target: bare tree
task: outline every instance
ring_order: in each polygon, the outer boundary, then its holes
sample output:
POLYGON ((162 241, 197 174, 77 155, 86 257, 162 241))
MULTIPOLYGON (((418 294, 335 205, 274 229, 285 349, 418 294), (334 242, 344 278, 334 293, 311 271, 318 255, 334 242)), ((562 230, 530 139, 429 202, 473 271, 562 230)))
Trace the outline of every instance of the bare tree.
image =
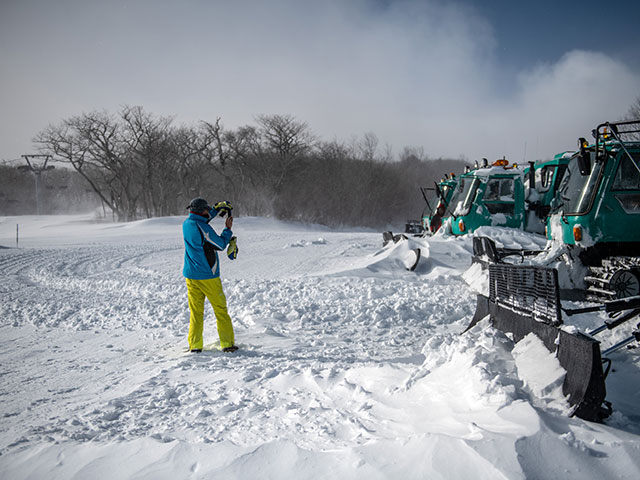
POLYGON ((640 119, 640 95, 630 106, 625 119, 632 120, 640 119))
POLYGON ((414 159, 418 161, 423 161, 427 159, 424 149, 424 147, 406 146, 400 155, 400 161, 404 161, 408 159, 414 159))
POLYGON ((43 152, 50 153, 59 161, 69 163, 88 183, 104 204, 119 218, 126 217, 120 201, 121 195, 116 180, 119 169, 116 152, 117 136, 117 128, 107 113, 95 112, 66 120, 56 126, 50 125, 35 137, 34 141, 43 152))
POLYGON ((173 137, 172 118, 168 117, 158 117, 146 112, 140 106, 132 107, 125 106, 119 114, 122 120, 123 142, 126 146, 124 154, 129 162, 128 166, 131 174, 135 176, 137 189, 140 193, 140 206, 147 218, 154 216, 164 216, 175 213, 175 207, 170 199, 175 198, 178 193, 175 177, 178 171, 177 156, 173 137))
POLYGON ((208 128, 203 122, 195 128, 191 128, 183 126, 174 130, 172 137, 177 158, 177 172, 176 177, 179 181, 179 193, 176 201, 182 206, 181 211, 191 198, 202 195, 211 188, 210 183, 211 179, 209 173, 211 169, 211 164, 213 157, 213 140, 208 128))
POLYGON ((296 162, 309 152, 315 141, 315 137, 305 122, 300 122, 290 115, 261 115, 257 117, 258 129, 263 146, 261 154, 267 157, 263 163, 265 178, 270 184, 274 192, 279 192, 287 177, 291 174, 296 162))
POLYGON ((85 178, 102 201, 119 220, 134 220, 141 210, 148 217, 156 215, 172 213, 172 209, 166 204, 165 199, 171 196, 174 154, 171 138, 171 119, 165 118, 157 119, 152 115, 146 113, 139 107, 124 107, 117 118, 105 112, 93 112, 70 118, 55 126, 50 126, 37 135, 35 139, 41 150, 51 153, 58 160, 69 163, 77 172, 85 178))
POLYGON ((359 158, 367 162, 373 162, 377 157, 377 152, 378 148, 379 140, 376 134, 372 132, 367 132, 359 142, 357 147, 358 149, 359 158))
MULTIPOLYGON (((625 118, 628 120, 640 120, 640 95, 632 104, 629 109, 625 118)), ((633 133, 628 136, 635 140, 640 140, 640 133, 633 133)))

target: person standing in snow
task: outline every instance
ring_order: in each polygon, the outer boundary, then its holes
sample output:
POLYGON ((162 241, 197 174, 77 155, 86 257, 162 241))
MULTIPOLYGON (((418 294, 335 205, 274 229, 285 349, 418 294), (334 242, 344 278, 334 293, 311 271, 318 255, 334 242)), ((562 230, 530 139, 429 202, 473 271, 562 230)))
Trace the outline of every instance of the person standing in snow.
POLYGON ((219 202, 212 208, 204 198, 194 198, 188 206, 189 216, 183 223, 183 236, 185 247, 183 274, 186 280, 190 313, 190 320, 188 336, 189 351, 199 353, 203 348, 203 325, 205 297, 209 300, 214 310, 221 347, 224 352, 232 352, 238 349, 234 342, 234 332, 231 319, 228 313, 226 299, 221 284, 218 252, 229 246, 228 254, 231 259, 236 257, 231 255, 237 251, 231 229, 234 220, 231 214, 231 204, 227 202, 219 202), (223 216, 228 213, 225 223, 225 228, 219 236, 207 222, 217 215, 223 216))

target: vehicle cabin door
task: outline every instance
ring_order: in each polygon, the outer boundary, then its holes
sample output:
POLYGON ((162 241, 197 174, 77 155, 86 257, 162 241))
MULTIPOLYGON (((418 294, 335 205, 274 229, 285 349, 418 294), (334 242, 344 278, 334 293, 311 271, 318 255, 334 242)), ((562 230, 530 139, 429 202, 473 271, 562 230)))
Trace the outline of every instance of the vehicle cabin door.
POLYGON ((524 211, 523 186, 521 177, 495 177, 488 179, 484 192, 482 200, 482 205, 487 211, 490 216, 492 226, 501 226, 513 228, 523 228, 524 224, 524 211))
POLYGON ((613 166, 615 171, 603 203, 596 215, 596 221, 599 225, 599 236, 603 236, 603 241, 612 241, 635 242, 640 241, 640 152, 631 152, 631 158, 624 152, 619 152, 613 166))

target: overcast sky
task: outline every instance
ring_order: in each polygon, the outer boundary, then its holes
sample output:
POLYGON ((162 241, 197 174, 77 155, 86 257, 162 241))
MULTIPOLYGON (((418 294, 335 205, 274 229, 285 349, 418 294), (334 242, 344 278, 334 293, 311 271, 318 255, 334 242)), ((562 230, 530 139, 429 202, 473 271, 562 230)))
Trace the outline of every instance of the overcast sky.
POLYGON ((372 132, 399 153, 404 146, 422 146, 430 157, 498 158, 504 156, 516 161, 546 158, 575 146, 578 136, 586 136, 599 122, 620 119, 640 94, 640 1, 549 1, 487 0, 483 1, 401 0, 180 0, 0 0, 0 159, 10 160, 35 151, 30 139, 43 128, 74 115, 95 110, 117 111, 122 105, 140 105, 154 114, 175 116, 178 124, 220 118, 228 129, 254 123, 255 115, 278 113, 295 115, 324 140, 346 140, 372 132))

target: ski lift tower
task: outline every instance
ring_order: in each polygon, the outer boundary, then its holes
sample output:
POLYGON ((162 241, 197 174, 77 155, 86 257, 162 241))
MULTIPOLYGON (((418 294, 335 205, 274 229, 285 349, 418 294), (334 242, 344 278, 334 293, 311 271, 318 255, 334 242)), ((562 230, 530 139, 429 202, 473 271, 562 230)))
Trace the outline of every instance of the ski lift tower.
POLYGON ((55 168, 55 166, 46 164, 51 160, 52 156, 44 154, 31 154, 29 155, 21 155, 27 161, 27 165, 20 166, 17 168, 21 171, 31 171, 35 175, 36 198, 37 215, 40 215, 40 176, 43 171, 51 170, 55 168))

